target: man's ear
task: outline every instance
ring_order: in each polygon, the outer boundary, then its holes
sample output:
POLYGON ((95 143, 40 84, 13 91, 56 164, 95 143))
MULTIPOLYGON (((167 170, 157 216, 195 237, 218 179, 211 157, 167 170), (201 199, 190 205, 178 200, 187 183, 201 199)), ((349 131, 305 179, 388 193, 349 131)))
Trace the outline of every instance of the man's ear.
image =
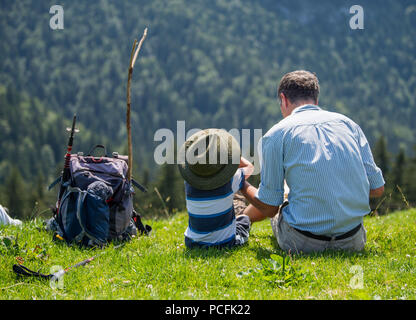
POLYGON ((280 105, 280 109, 283 117, 285 118, 287 115, 288 101, 286 97, 283 93, 282 94, 281 92, 279 97, 281 102, 280 105))
POLYGON ((286 113, 291 106, 291 102, 290 101, 284 94, 285 93, 281 93, 281 97, 282 101, 281 107, 285 112, 286 113))
POLYGON ((280 96, 279 96, 281 103, 280 102, 281 106, 282 107, 287 108, 287 99, 283 93, 280 93, 280 96))

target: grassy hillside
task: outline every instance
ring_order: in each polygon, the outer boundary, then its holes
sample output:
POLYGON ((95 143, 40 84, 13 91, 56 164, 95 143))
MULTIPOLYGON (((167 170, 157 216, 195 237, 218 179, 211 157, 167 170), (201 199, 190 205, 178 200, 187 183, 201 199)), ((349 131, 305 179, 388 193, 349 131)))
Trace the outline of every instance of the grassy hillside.
POLYGON ((241 248, 229 250, 187 250, 183 243, 183 233, 187 224, 186 213, 178 214, 168 220, 148 221, 155 229, 151 237, 140 237, 117 249, 112 245, 102 251, 102 255, 87 266, 78 268, 64 276, 63 288, 52 289, 47 281, 17 278, 11 269, 17 258, 22 259, 27 267, 49 274, 50 267, 58 265, 66 267, 96 254, 97 250, 86 250, 51 242, 51 235, 43 230, 41 221, 28 222, 22 227, 0 227, 0 249, 1 253, 0 274, 0 299, 219 299, 416 299, 416 210, 412 209, 379 217, 365 217, 365 225, 369 235, 366 249, 360 253, 327 252, 323 254, 288 257, 284 273, 278 264, 283 254, 271 234, 270 224, 266 221, 254 225, 248 245, 241 248), (17 246, 5 240, 6 236, 17 238, 17 246), (362 288, 358 287, 362 277, 362 288))

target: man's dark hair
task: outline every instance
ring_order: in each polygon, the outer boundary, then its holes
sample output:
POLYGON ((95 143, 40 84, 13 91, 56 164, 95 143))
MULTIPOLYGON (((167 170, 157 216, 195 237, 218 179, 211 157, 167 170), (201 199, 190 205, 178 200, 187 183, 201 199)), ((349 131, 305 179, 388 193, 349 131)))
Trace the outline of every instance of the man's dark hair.
POLYGON ((313 101, 317 101, 319 94, 320 88, 318 79, 315 74, 304 70, 299 70, 288 73, 282 77, 278 89, 278 96, 280 101, 280 93, 282 93, 289 99, 291 103, 295 103, 298 101, 313 99, 313 101))

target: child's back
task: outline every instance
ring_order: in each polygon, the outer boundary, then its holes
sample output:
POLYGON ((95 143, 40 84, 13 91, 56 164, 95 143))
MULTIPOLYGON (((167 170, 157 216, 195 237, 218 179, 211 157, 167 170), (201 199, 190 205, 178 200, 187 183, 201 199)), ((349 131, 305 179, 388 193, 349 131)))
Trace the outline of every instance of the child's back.
POLYGON ((236 232, 236 221, 233 204, 234 194, 240 190, 244 182, 244 173, 242 169, 238 169, 232 179, 224 185, 216 189, 210 190, 199 190, 185 182, 186 201, 189 218, 189 224, 185 234, 185 242, 188 247, 197 245, 214 246, 226 246, 235 244, 236 232))
POLYGON ((242 187, 245 180, 252 172, 252 164, 241 157, 241 151, 238 143, 233 136, 224 130, 218 129, 206 129, 198 132, 191 136, 183 145, 179 153, 185 155, 184 163, 179 165, 179 170, 185 181, 186 202, 189 216, 189 224, 185 234, 185 243, 187 247, 227 246, 240 245, 248 240, 250 225, 250 219, 244 214, 236 218, 233 201, 235 195, 242 187))

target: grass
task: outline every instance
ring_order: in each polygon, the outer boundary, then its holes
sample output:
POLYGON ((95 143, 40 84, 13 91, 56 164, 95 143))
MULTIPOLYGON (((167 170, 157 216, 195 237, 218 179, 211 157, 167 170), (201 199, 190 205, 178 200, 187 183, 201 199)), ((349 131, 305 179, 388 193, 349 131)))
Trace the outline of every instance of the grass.
POLYGON ((311 255, 285 256, 272 236, 269 222, 265 221, 253 225, 249 243, 243 247, 226 250, 188 250, 183 245, 183 233, 187 224, 187 216, 183 212, 165 220, 144 221, 152 225, 154 231, 150 237, 137 237, 119 249, 112 244, 103 250, 72 247, 51 241, 51 234, 43 230, 41 219, 27 222, 22 227, 6 226, 0 227, 0 299, 213 299, 217 300, 224 299, 416 299, 416 208, 379 217, 365 217, 365 224, 368 238, 366 249, 360 253, 330 252, 311 255), (52 288, 48 281, 31 278, 19 278, 12 271, 12 265, 21 259, 24 265, 33 270, 48 274, 53 266, 69 266, 98 253, 103 253, 88 265, 74 269, 63 277, 62 287, 52 288))

